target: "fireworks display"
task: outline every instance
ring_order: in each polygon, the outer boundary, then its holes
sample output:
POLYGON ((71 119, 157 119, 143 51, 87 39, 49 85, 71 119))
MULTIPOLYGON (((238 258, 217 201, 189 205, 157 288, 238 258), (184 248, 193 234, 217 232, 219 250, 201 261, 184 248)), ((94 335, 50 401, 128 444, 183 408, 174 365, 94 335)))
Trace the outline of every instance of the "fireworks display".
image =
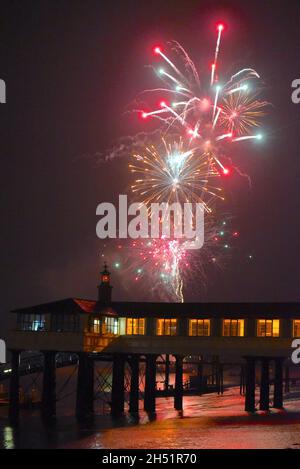
POLYGON ((214 62, 211 68, 211 77, 210 84, 205 87, 201 82, 195 66, 184 49, 176 42, 171 42, 171 49, 181 63, 184 73, 163 53, 160 47, 154 47, 154 54, 158 55, 164 61, 164 68, 158 67, 157 76, 162 82, 162 86, 143 92, 154 94, 158 93, 167 97, 160 101, 159 108, 147 111, 143 110, 139 111, 143 119, 154 118, 159 120, 163 134, 167 135, 175 131, 180 133, 186 142, 187 149, 193 148, 193 153, 197 152, 199 159, 207 158, 209 168, 212 160, 216 163, 221 174, 229 174, 226 164, 230 159, 230 145, 243 140, 262 140, 262 134, 257 130, 261 118, 265 113, 265 109, 268 103, 259 99, 260 85, 260 78, 257 72, 250 68, 243 69, 231 76, 229 80, 223 84, 217 79, 216 70, 223 25, 217 25, 218 35, 214 62))
POLYGON ((185 149, 183 140, 180 136, 178 140, 168 144, 163 137, 159 149, 153 145, 145 148, 142 154, 133 154, 135 164, 129 164, 130 170, 137 178, 131 188, 133 193, 137 193, 148 207, 152 202, 165 202, 169 203, 178 202, 182 203, 189 202, 198 202, 203 204, 207 212, 211 212, 210 199, 217 197, 223 200, 221 187, 213 186, 213 180, 216 180, 219 175, 214 158, 208 153, 204 152, 199 154, 197 147, 189 146, 185 149))
POLYGON ((135 142, 132 146, 129 170, 132 174, 131 192, 134 197, 148 206, 153 202, 202 202, 205 209, 205 237, 204 248, 197 250, 185 250, 184 240, 165 238, 132 241, 126 246, 119 246, 119 251, 113 264, 116 269, 123 268, 132 272, 136 281, 151 280, 156 289, 162 291, 165 298, 184 301, 183 293, 185 282, 193 274, 198 273, 197 280, 204 279, 206 264, 220 265, 221 260, 231 248, 232 241, 239 236, 236 231, 228 229, 228 222, 224 220, 220 206, 225 199, 225 192, 223 186, 224 177, 229 177, 232 171, 242 172, 232 163, 231 148, 244 141, 259 141, 264 137, 259 129, 260 120, 264 115, 268 102, 258 99, 262 88, 259 74, 251 68, 245 68, 237 72, 226 81, 221 81, 219 75, 219 55, 224 25, 220 23, 217 27, 217 39, 213 62, 206 81, 200 77, 196 67, 183 47, 175 41, 171 42, 168 53, 160 46, 155 46, 152 51, 159 63, 154 70, 156 78, 161 83, 157 87, 141 92, 143 97, 159 104, 153 108, 143 100, 143 108, 135 110, 146 123, 150 119, 157 119, 159 138, 149 136, 147 144, 141 146, 135 142))
MULTIPOLYGON (((131 291, 133 283, 147 291, 148 295, 159 297, 165 301, 174 300, 183 302, 184 298, 184 285, 189 283, 195 285, 195 277, 199 283, 195 286, 197 291, 201 292, 206 285, 208 271, 223 270, 233 251, 238 252, 239 232, 233 228, 232 220, 228 217, 218 222, 212 215, 207 220, 205 226, 205 240, 203 248, 197 251, 184 249, 183 244, 180 240, 169 240, 161 238, 145 240, 117 241, 113 243, 105 243, 102 255, 103 259, 109 258, 114 272, 120 272, 124 288, 131 291)), ((253 255, 249 254, 246 259, 251 262, 253 255)))

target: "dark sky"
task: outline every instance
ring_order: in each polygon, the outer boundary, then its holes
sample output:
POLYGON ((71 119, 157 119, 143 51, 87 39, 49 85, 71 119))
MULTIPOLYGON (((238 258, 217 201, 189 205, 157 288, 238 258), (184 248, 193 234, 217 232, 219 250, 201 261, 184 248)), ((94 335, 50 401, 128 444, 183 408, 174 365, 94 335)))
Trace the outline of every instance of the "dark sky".
MULTIPOLYGON (((7 103, 0 105, 1 133, 1 294, 0 337, 7 324, 8 311, 14 308, 70 296, 95 297, 98 279, 100 243, 95 234, 97 204, 119 192, 118 181, 125 183, 123 162, 97 166, 94 159, 82 156, 105 151, 119 137, 141 131, 143 124, 137 119, 124 114, 124 110, 139 91, 154 83, 145 65, 151 63, 151 45, 174 38, 185 46, 197 63, 204 54, 212 54, 215 40, 214 26, 217 20, 224 19, 228 26, 222 45, 222 67, 229 72, 232 65, 241 66, 248 65, 258 70, 266 82, 266 97, 273 105, 264 124, 265 142, 242 148, 241 162, 253 181, 251 191, 245 183, 236 183, 231 209, 241 234, 238 256, 234 254, 225 271, 215 276, 197 299, 197 274, 191 289, 187 289, 186 299, 220 301, 300 301, 299 274, 300 221, 299 216, 300 164, 299 152, 300 106, 291 103, 291 81, 300 77, 299 55, 300 41, 300 2, 268 0, 236 1, 147 0, 83 1, 21 1, 0 2, 0 77, 7 82, 7 103), (255 255, 252 264, 244 260, 249 251, 255 255)), ((114 299, 148 298, 145 291, 138 291, 137 286, 126 292, 115 278, 114 299)))

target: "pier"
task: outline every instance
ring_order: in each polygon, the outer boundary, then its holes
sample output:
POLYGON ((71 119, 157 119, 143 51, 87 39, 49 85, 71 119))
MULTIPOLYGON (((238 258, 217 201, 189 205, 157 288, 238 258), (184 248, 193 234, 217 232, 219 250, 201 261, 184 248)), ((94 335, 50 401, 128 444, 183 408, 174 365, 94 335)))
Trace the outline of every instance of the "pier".
POLYGON ((31 370, 39 369, 43 374, 43 386, 41 398, 41 413, 46 422, 56 416, 56 370, 58 366, 65 366, 76 363, 78 368, 75 413, 79 421, 93 416, 95 393, 95 362, 100 361, 110 362, 112 373, 110 407, 112 416, 117 417, 124 413, 126 395, 128 395, 129 413, 138 414, 141 399, 145 411, 155 415, 157 397, 169 396, 174 397, 174 408, 179 411, 184 410, 184 395, 218 392, 221 396, 224 390, 223 369, 233 365, 240 368, 240 393, 245 396, 245 411, 253 413, 257 410, 267 411, 271 406, 279 409, 283 407, 283 390, 288 391, 291 344, 294 337, 300 337, 300 304, 266 303, 183 303, 113 302, 110 274, 106 266, 101 273, 97 300, 70 298, 12 311, 12 325, 8 341, 11 357, 8 373, 10 379, 9 396, 9 417, 12 424, 18 424, 20 401, 19 390, 21 375, 26 372, 21 357, 29 351, 35 351, 41 360, 31 370), (192 364, 197 371, 188 382, 183 380, 184 369, 192 364), (159 367, 163 376, 159 387, 156 378, 159 367), (170 367, 175 375, 175 384, 170 386, 170 367), (259 402, 256 404, 255 389, 259 384, 259 402), (143 390, 140 385, 143 373, 143 390), (274 390, 270 396, 271 383, 274 390))

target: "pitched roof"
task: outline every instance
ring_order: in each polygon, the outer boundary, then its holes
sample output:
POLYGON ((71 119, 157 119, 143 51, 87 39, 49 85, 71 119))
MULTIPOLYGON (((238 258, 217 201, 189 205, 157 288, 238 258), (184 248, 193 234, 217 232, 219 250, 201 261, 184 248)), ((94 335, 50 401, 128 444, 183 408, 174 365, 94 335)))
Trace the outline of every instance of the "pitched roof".
POLYGON ((261 316, 262 317, 287 317, 300 318, 300 303, 254 303, 220 302, 184 303, 150 302, 112 302, 111 307, 119 316, 123 315, 126 316, 130 315, 143 317, 174 317, 178 316, 183 317, 217 317, 248 318, 261 316))
POLYGON ((300 318, 300 303, 193 303, 178 303, 156 302, 113 302, 108 306, 98 301, 87 299, 71 298, 13 310, 12 313, 36 314, 40 313, 47 314, 93 314, 91 313, 113 316, 154 317, 174 317, 178 316, 185 317, 230 317, 234 318, 253 317, 287 317, 300 318))
POLYGON ((94 300, 75 298, 69 298, 47 303, 45 303, 23 308, 19 308, 12 311, 13 313, 36 314, 70 314, 91 313, 95 313, 115 316, 116 314, 111 308, 106 306, 102 303, 100 303, 94 300))

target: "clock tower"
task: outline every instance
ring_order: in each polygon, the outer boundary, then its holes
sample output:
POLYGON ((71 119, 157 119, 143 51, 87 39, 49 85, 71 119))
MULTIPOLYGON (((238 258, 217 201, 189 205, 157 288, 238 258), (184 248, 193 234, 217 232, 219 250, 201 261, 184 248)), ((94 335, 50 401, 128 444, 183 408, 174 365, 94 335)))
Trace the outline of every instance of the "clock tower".
POLYGON ((110 284, 110 272, 108 271, 106 261, 104 264, 104 270, 101 272, 100 277, 100 283, 98 286, 98 301, 102 302, 107 304, 111 302, 112 291, 112 287, 110 284))

